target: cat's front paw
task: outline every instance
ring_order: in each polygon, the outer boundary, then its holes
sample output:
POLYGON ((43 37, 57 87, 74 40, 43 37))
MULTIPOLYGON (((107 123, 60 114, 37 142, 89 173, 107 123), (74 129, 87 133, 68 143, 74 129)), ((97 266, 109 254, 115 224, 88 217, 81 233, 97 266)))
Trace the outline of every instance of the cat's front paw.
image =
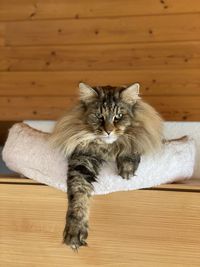
POLYGON ((120 166, 118 166, 119 175, 124 179, 128 180, 135 175, 135 172, 137 168, 134 168, 133 164, 130 164, 129 162, 125 162, 127 163, 124 163, 120 166))
POLYGON ((87 246, 87 242, 86 241, 88 234, 88 224, 85 222, 78 221, 69 217, 66 224, 63 235, 63 241, 65 244, 70 246, 73 250, 77 251, 80 246, 87 246))
POLYGON ((120 177, 121 175, 122 177, 123 178, 128 180, 132 177, 135 176, 135 173, 138 167, 140 162, 140 158, 139 154, 136 154, 130 157, 122 157, 117 159, 117 165, 120 177))

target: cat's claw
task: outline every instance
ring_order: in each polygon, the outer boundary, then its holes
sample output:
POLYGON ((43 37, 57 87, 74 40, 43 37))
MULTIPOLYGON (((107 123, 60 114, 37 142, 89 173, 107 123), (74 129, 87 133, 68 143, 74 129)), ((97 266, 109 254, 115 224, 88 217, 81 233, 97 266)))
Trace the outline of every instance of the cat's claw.
POLYGON ((88 234, 88 230, 86 225, 72 221, 68 221, 63 234, 63 243, 64 243, 72 248, 73 251, 78 252, 79 247, 83 246, 87 246, 87 242, 86 241, 88 234))
POLYGON ((128 180, 136 176, 133 172, 122 171, 124 172, 118 174, 124 179, 128 180))

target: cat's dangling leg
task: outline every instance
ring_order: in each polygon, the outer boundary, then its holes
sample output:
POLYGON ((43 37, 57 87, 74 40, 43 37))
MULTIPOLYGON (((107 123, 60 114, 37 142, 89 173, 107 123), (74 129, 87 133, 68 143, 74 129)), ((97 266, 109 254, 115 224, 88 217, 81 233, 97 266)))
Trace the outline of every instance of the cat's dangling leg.
POLYGON ((63 242, 68 245, 73 249, 77 250, 81 246, 85 246, 87 245, 86 241, 88 234, 89 205, 89 199, 93 190, 92 182, 95 182, 99 171, 99 167, 100 167, 103 160, 89 154, 78 152, 80 153, 73 153, 69 159, 68 178, 67 182, 68 194, 68 210, 66 216, 66 224, 63 235, 63 242))
POLYGON ((117 161, 116 159, 119 175, 123 178, 128 180, 129 179, 134 175, 139 165, 141 157, 138 153, 133 153, 135 154, 129 155, 121 154, 117 156, 117 161))

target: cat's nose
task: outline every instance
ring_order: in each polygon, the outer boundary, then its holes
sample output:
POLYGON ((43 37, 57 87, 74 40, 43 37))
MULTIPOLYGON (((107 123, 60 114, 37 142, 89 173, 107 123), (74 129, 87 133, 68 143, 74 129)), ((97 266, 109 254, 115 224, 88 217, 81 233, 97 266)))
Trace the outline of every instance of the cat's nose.
POLYGON ((111 134, 114 129, 113 124, 108 121, 105 121, 104 127, 104 131, 109 135, 111 134))
POLYGON ((112 131, 113 130, 107 130, 109 129, 105 130, 108 135, 110 135, 112 131))

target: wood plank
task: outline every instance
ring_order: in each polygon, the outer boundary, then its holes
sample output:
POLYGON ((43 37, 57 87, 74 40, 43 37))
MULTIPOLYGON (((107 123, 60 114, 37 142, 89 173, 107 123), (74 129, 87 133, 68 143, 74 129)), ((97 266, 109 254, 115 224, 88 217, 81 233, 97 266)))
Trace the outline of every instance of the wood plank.
POLYGON ((200 2, 193 0, 183 0, 179 1, 169 0, 165 1, 145 0, 134 1, 130 0, 126 0, 126 4, 121 0, 101 0, 101 3, 97 0, 83 0, 85 1, 77 0, 70 1, 62 0, 53 1, 51 0, 22 0, 18 1, 12 0, 1 0, 0 7, 0 20, 24 20, 31 19, 29 20, 48 19, 73 18, 76 17, 82 18, 91 17, 107 17, 140 15, 165 14, 181 13, 196 12, 200 12, 200 2))
POLYGON ((96 45, 74 46, 70 45, 66 46, 58 46, 14 47, 0 47, 0 70, 5 71, 51 71, 94 70, 123 70, 156 69, 179 69, 200 68, 200 42, 178 42, 173 43, 135 44, 118 44, 96 45))
MULTIPOLYGON (((62 115, 65 111, 73 106, 77 100, 76 96, 66 97, 50 97, 0 97, 0 120, 5 121, 14 120, 18 121, 27 119, 28 120, 48 119, 52 120, 56 119, 62 115)), ((161 114, 166 120, 179 121, 183 120, 188 121, 196 121, 200 120, 200 96, 185 96, 181 97, 171 96, 145 96, 144 99, 158 110, 161 114)))
POLYGON ((61 239, 66 208, 66 197, 64 193, 48 187, 36 186, 0 185, 0 214, 1 250, 0 259, 3 266, 27 267, 27 265, 34 266, 49 266, 50 261, 52 266, 78 266, 82 267, 89 266, 115 266, 124 267, 139 266, 179 267, 200 266, 199 248, 200 244, 200 221, 199 217, 200 211, 199 193, 151 191, 138 191, 114 193, 107 195, 94 197, 91 204, 90 231, 88 241, 89 247, 80 249, 79 253, 75 254, 68 248, 61 244, 61 239))
POLYGON ((8 176, 9 177, 3 176, 4 177, 0 176, 0 185, 3 184, 9 184, 11 185, 16 184, 20 185, 22 184, 31 185, 29 184, 41 185, 41 183, 39 183, 36 181, 31 179, 19 177, 18 177, 15 173, 12 177, 8 176))
POLYGON ((181 120, 188 121, 199 121, 200 119, 200 97, 183 96, 183 97, 170 96, 168 97, 157 96, 155 97, 147 96, 143 98, 147 101, 147 102, 153 106, 160 112, 164 119, 174 121, 183 121, 181 120))
MULTIPOLYGON (((200 192, 200 179, 194 179, 190 178, 189 180, 178 181, 177 183, 173 183, 160 185, 152 188, 147 188, 143 190, 154 190, 181 191, 187 191, 200 192)), ((15 174, 12 176, 4 176, 6 175, 0 176, 0 183, 4 183, 12 185, 13 183, 16 184, 20 185, 23 184, 29 185, 31 184, 40 185, 42 184, 38 182, 32 179, 31 179, 24 177, 23 178, 18 175, 19 174, 15 174)), ((46 186, 45 184, 42 185, 46 186)), ((144 189, 139 189, 142 190, 144 189)))
POLYGON ((3 46, 5 43, 4 44, 5 40, 5 24, 1 23, 0 24, 0 46, 3 46))
POLYGON ((23 97, 0 97, 0 121, 7 121, 12 120, 20 121, 26 119, 31 119, 35 120, 42 119, 51 119, 49 118, 55 119, 62 114, 67 109, 73 106, 76 101, 76 97, 29 97, 25 96, 23 97))
POLYGON ((35 21, 2 22, 1 24, 5 25, 5 45, 18 46, 27 45, 31 46, 36 45, 54 45, 77 44, 92 44, 115 43, 127 43, 150 42, 196 40, 200 40, 200 14, 185 14, 181 15, 171 15, 149 16, 127 17, 120 18, 88 19, 78 19, 35 21))
POLYGON ((142 95, 180 95, 191 95, 196 96, 200 95, 200 80, 199 69, 190 70, 184 69, 178 70, 143 70, 135 71, 137 70, 129 71, 77 71, 55 72, 0 72, 0 96, 72 96, 77 94, 78 90, 78 84, 81 80, 94 86, 99 85, 113 85, 117 86, 125 84, 130 84, 138 81, 141 85, 141 91, 142 95))

